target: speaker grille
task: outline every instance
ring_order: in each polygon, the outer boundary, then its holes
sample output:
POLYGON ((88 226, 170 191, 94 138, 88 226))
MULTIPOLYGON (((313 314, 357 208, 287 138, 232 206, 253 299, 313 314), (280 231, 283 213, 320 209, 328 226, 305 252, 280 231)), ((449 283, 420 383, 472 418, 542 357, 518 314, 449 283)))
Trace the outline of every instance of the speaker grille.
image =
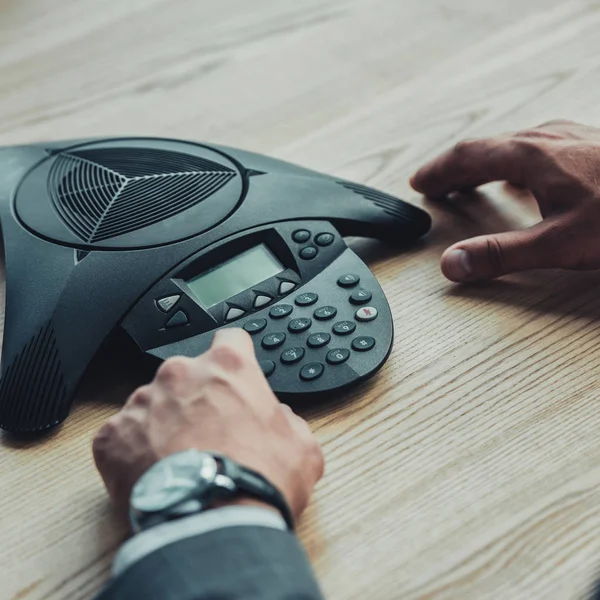
POLYGON ((17 432, 32 432, 46 429, 64 420, 68 413, 71 405, 70 398, 63 376, 54 333, 50 326, 46 326, 33 336, 9 366, 0 381, 0 427, 8 431, 17 432))
POLYGON ((338 182, 339 184, 370 201, 391 216, 401 221, 412 222, 415 218, 416 213, 420 215, 421 211, 419 211, 410 205, 397 199, 392 196, 368 187, 348 182, 338 182))
POLYGON ((50 170, 48 181, 48 191, 52 204, 63 221, 76 236, 88 243, 98 242, 125 234, 159 222, 187 210, 213 195, 236 176, 236 171, 227 166, 199 157, 182 153, 149 148, 118 147, 91 149, 67 152, 58 155, 50 170))

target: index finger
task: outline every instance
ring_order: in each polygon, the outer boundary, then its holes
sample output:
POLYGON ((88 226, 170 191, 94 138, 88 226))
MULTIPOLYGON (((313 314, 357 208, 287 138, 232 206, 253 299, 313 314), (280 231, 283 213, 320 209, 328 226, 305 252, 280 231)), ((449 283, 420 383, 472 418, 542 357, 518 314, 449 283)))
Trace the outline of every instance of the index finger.
POLYGON ((411 184, 414 189, 428 196, 437 197, 456 191, 472 188, 494 181, 507 181, 520 186, 527 186, 527 168, 526 145, 521 141, 508 136, 463 141, 423 166, 411 179, 411 184))

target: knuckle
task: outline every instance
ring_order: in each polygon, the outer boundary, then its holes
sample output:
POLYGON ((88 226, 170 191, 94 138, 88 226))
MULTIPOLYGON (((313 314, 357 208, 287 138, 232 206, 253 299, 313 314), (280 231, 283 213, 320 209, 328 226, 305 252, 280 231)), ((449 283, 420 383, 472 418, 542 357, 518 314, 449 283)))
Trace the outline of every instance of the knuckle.
POLYGON ((109 443, 118 435, 119 429, 120 419, 119 415, 115 415, 105 422, 93 438, 92 447, 95 455, 102 452, 109 443))
POLYGON ((215 347, 210 352, 211 360, 222 368, 228 371, 235 371, 240 369, 247 364, 248 358, 241 348, 229 343, 215 347))
POLYGON ((566 126, 577 125, 574 121, 566 119, 552 119, 541 124, 539 127, 549 127, 566 126))
POLYGON ((489 263, 494 273, 499 274, 503 274, 507 273, 507 266, 506 257, 501 244, 495 237, 491 237, 486 240, 487 246, 487 255, 489 263))
POLYGON ((473 151, 481 142, 478 140, 471 138, 467 138, 461 140, 454 145, 453 152, 458 159, 467 158, 473 151))
POLYGON ((548 153, 548 140, 546 135, 542 135, 536 134, 533 130, 529 132, 524 132, 506 143, 505 150, 507 154, 511 154, 519 157, 522 164, 530 166, 548 153))
POLYGON ((135 390, 131 395, 127 403, 128 407, 143 408, 148 407, 150 403, 152 398, 151 389, 152 389, 150 385, 144 385, 135 390))
POLYGON ((325 468, 325 457, 324 452, 322 448, 319 443, 315 440, 312 451, 312 455, 314 460, 316 470, 319 478, 321 478, 324 472, 325 468))
POLYGON ((193 360, 182 356, 176 356, 168 359, 159 367, 156 376, 156 381, 166 385, 170 385, 188 377, 193 360))

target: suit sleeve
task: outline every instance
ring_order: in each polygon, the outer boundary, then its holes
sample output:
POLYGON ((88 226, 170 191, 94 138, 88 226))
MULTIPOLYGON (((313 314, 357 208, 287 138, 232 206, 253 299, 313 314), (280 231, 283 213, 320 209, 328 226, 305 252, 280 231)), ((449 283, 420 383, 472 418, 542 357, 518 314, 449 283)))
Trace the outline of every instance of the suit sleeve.
POLYGON ((324 600, 306 555, 296 536, 289 532, 267 527, 253 526, 237 526, 219 529, 177 541, 159 548, 134 563, 112 580, 95 600, 130 600, 134 599, 157 600, 324 600))

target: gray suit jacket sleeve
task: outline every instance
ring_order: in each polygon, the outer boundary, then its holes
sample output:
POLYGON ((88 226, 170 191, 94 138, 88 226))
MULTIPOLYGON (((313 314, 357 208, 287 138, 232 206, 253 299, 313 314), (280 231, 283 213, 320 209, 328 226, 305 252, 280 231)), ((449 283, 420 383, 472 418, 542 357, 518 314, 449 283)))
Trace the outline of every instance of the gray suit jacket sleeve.
POLYGON ((322 596, 304 550, 295 536, 291 533, 270 528, 253 526, 241 526, 220 529, 178 541, 160 548, 132 565, 107 585, 96 600, 256 600, 324 600, 322 596))

